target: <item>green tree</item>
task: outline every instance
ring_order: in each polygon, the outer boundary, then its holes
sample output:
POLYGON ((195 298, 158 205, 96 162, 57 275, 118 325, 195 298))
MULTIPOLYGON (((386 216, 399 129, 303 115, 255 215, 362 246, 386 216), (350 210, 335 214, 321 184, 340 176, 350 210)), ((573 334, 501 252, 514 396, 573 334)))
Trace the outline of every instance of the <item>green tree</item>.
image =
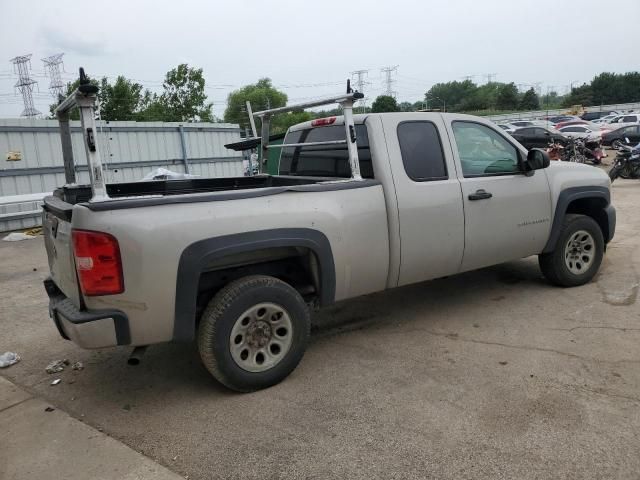
POLYGON ((118 76, 114 84, 110 84, 106 78, 102 78, 99 91, 100 99, 100 113, 103 120, 115 121, 119 120, 124 121, 136 120, 143 107, 142 102, 144 97, 143 86, 127 79, 123 76, 118 76))
POLYGON ((395 112, 399 111, 398 105, 395 98, 391 96, 383 95, 379 95, 374 101, 372 105, 371 111, 374 113, 389 112, 395 112))
MULTIPOLYGON (((293 125, 311 120, 316 117, 311 112, 305 111, 300 111, 298 112, 291 112, 284 114, 275 115, 272 120, 271 125, 271 134, 283 133, 286 132, 289 127, 293 125)), ((261 135, 259 131, 257 135, 261 135)))
POLYGON ((168 72, 163 83, 163 93, 157 98, 164 111, 164 120, 177 122, 198 121, 213 121, 212 103, 207 103, 207 96, 205 92, 205 80, 202 73, 202 69, 191 68, 186 64, 181 64, 168 72))
MULTIPOLYGON (((227 107, 224 113, 224 121, 230 123, 237 123, 243 128, 249 125, 248 115, 246 111, 246 101, 250 102, 253 111, 282 107, 286 105, 288 99, 286 94, 274 88, 269 78, 261 78, 257 83, 248 85, 232 92, 228 96, 227 107)), ((260 128, 260 123, 257 118, 257 128, 260 128)))
POLYGON ((165 107, 160 100, 160 96, 147 90, 145 90, 140 102, 140 110, 136 116, 136 121, 164 121, 168 118, 165 107))
POLYGON ((441 99, 440 103, 446 103, 448 111, 456 111, 462 109, 464 103, 473 103, 472 99, 478 90, 478 86, 470 80, 466 80, 461 82, 456 81, 434 84, 425 94, 425 99, 434 98, 441 99))
POLYGON ((414 107, 412 103, 410 102, 404 101, 406 102, 399 102, 398 107, 399 111, 404 112, 412 112, 414 111, 414 107))
POLYGON ((412 104, 412 111, 417 111, 425 109, 425 102, 421 100, 419 101, 417 101, 412 104))
POLYGON ((520 110, 537 110, 540 108, 540 104, 538 96, 533 88, 531 88, 525 92, 520 102, 519 106, 520 110))
POLYGON ((576 87, 571 90, 570 94, 565 97, 562 102, 562 106, 569 107, 573 105, 579 105, 588 106, 593 104, 593 91, 591 85, 584 83, 582 86, 576 87))
POLYGON ((501 85, 497 93, 495 107, 499 110, 513 110, 517 109, 518 105, 518 91, 516 85, 512 82, 510 83, 501 85))

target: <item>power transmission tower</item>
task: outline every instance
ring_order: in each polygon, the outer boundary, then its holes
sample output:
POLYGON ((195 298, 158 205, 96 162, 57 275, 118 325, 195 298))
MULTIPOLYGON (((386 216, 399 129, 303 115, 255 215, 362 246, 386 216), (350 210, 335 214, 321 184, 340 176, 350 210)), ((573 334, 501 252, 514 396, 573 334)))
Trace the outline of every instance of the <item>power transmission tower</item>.
POLYGON ((487 81, 486 84, 493 83, 497 75, 497 73, 488 73, 483 76, 486 78, 487 81))
POLYGON ((381 68, 381 72, 385 74, 385 78, 384 81, 386 86, 385 91, 385 95, 390 96, 395 98, 397 93, 392 88, 392 86, 395 81, 392 77, 392 73, 397 73, 398 65, 394 66, 385 67, 381 68))
MULTIPOLYGON (((357 92, 363 93, 366 85, 370 85, 372 83, 365 80, 365 78, 368 74, 368 70, 358 70, 350 72, 350 73, 353 80, 357 87, 357 92)), ((359 102, 362 108, 362 112, 366 112, 366 105, 368 98, 364 96, 359 102)))
POLYGON ((35 116, 42 113, 35 109, 33 101, 33 89, 37 81, 33 80, 29 75, 29 71, 31 67, 30 59, 32 54, 18 56, 10 60, 14 66, 14 71, 18 76, 18 80, 14 87, 19 90, 23 97, 24 109, 20 116, 35 116))
POLYGON ((534 82, 533 85, 535 91, 539 98, 540 97, 542 96, 542 87, 541 89, 542 82, 534 82))
POLYGON ((65 53, 60 53, 41 59, 44 63, 45 69, 48 73, 50 80, 49 89, 54 99, 58 100, 58 98, 64 94, 64 84, 61 78, 61 65, 64 69, 63 64, 62 57, 65 53))
POLYGON ((473 81, 476 75, 465 75, 460 78, 465 81, 473 81))

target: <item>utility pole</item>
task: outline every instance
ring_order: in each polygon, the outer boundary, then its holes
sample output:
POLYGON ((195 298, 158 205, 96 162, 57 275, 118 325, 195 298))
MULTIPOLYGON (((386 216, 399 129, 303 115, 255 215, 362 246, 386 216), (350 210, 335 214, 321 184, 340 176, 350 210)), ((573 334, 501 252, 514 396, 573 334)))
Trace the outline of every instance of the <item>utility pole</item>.
POLYGON ((14 72, 18 74, 18 80, 14 87, 19 90, 23 97, 24 109, 20 116, 35 116, 41 113, 41 112, 35 109, 33 101, 33 89, 37 81, 32 79, 29 75, 29 71, 31 68, 30 58, 33 55, 29 54, 15 57, 11 60, 14 66, 14 72))
POLYGON ((385 95, 390 96, 395 98, 397 93, 392 88, 392 86, 395 81, 392 77, 392 74, 397 73, 398 65, 394 66, 385 67, 381 68, 381 72, 385 74, 384 84, 386 85, 385 90, 385 95))
MULTIPOLYGON (((364 94, 364 89, 366 85, 370 85, 372 83, 365 80, 365 78, 368 74, 369 70, 358 70, 350 72, 350 74, 353 80, 357 87, 357 91, 364 94)), ((366 107, 367 97, 360 99, 359 102, 362 109, 362 113, 366 113, 366 107)))
POLYGON ((60 96, 64 96, 64 84, 61 78, 61 65, 64 70, 62 58, 65 53, 59 53, 42 59, 45 69, 48 73, 50 80, 49 89, 54 99, 58 100, 60 96))
POLYGON ((461 77, 461 79, 464 81, 473 81, 473 79, 477 76, 475 75, 466 75, 461 77))

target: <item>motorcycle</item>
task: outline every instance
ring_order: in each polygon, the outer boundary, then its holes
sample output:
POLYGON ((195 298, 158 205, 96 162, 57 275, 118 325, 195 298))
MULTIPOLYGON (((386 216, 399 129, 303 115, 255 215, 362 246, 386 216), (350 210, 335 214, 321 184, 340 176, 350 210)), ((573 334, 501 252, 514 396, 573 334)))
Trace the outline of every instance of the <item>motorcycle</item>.
POLYGON ((601 148, 601 144, 599 140, 575 138, 569 138, 564 146, 561 142, 553 142, 548 145, 547 152, 551 160, 560 160, 569 162, 586 163, 588 162, 594 165, 600 164, 605 156, 604 150, 601 148))
POLYGON ((564 150, 564 156, 563 160, 566 161, 581 163, 586 163, 586 156, 584 152, 585 148, 585 144, 583 140, 579 138, 570 138, 567 140, 567 144, 564 150))
POLYGON ((626 179, 640 179, 640 144, 634 147, 624 144, 620 146, 612 167, 609 172, 609 176, 612 182, 619 177, 626 179))
POLYGON ((602 160, 606 155, 603 148, 602 148, 600 140, 594 140, 586 139, 584 145, 584 153, 586 160, 594 165, 598 165, 602 163, 602 160))
POLYGON ((564 159, 564 153, 565 147, 561 143, 557 142, 550 142, 546 151, 549 156, 550 160, 555 160, 559 161, 564 159))

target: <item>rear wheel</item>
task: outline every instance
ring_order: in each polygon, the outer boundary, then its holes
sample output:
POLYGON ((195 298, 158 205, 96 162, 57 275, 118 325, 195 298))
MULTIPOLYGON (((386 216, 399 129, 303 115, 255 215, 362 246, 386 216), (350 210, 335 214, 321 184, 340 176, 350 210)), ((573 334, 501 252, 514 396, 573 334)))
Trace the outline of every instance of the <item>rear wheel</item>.
POLYGON ((620 169, 619 176, 624 179, 629 179, 636 178, 634 175, 634 170, 632 166, 628 163, 626 163, 624 167, 620 169))
POLYGON ((570 287, 582 285, 591 281, 599 269, 604 253, 604 239, 599 226, 592 218, 584 215, 567 214, 564 219, 560 234, 554 251, 539 255, 539 265, 546 278, 551 282, 559 286, 570 287))
POLYGON ((617 140, 613 140, 611 145, 613 149, 619 150, 622 146, 623 144, 621 140, 619 139, 615 139, 617 140))
POLYGON ((232 282, 215 295, 208 305, 200 321, 198 336, 198 346, 202 361, 211 374, 220 382, 231 389, 242 392, 254 391, 277 384, 294 370, 304 354, 310 333, 310 314, 306 304, 298 292, 288 284, 273 277, 263 276, 249 276, 232 282))

